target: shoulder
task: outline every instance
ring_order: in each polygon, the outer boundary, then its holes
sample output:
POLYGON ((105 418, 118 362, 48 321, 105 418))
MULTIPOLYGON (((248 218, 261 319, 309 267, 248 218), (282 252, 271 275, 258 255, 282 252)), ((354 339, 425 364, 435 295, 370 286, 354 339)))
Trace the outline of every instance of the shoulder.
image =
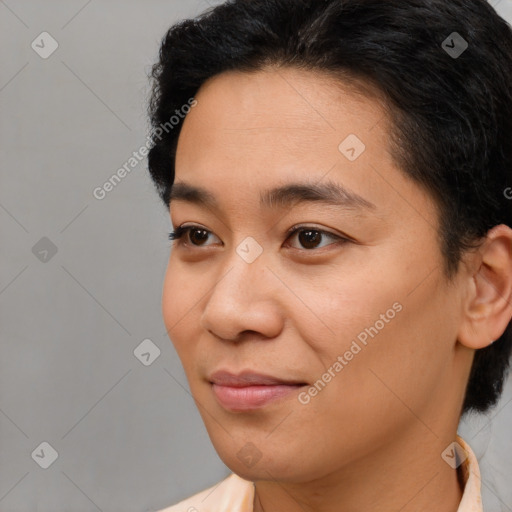
POLYGON ((159 510, 159 512, 253 512, 253 506, 254 488, 252 482, 243 479, 232 472, 230 476, 211 487, 200 492, 169 507, 159 510))

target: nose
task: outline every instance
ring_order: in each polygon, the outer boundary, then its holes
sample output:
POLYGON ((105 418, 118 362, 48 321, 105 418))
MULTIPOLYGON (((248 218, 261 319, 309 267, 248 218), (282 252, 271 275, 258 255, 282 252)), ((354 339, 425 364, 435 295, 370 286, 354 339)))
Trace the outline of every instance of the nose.
POLYGON ((235 254, 226 270, 216 281, 206 300, 206 304, 200 320, 201 327, 220 339, 229 341, 238 342, 243 339, 244 335, 256 333, 260 336, 271 338, 278 336, 283 327, 283 309, 280 303, 280 298, 285 292, 281 283, 267 267, 262 257, 251 263, 247 263, 235 254))

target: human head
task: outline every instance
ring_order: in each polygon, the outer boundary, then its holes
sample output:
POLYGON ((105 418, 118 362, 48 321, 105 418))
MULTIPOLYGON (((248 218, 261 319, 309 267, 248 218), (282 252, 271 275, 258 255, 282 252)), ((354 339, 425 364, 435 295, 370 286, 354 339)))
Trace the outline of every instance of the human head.
MULTIPOLYGON (((447 279, 454 277, 464 251, 477 245, 490 228, 501 223, 512 225, 512 202, 506 193, 512 182, 512 93, 512 38, 510 28, 485 1, 399 1, 323 1, 283 0, 271 2, 253 0, 227 2, 193 20, 186 20, 170 29, 162 41, 159 61, 153 68, 155 83, 150 109, 153 128, 158 131, 149 154, 149 169, 163 201, 167 207, 175 173, 175 153, 182 122, 161 136, 161 128, 177 110, 186 105, 208 79, 228 70, 255 71, 270 65, 294 66, 299 69, 324 71, 345 82, 356 78, 384 93, 393 124, 394 157, 402 170, 424 187, 436 202, 440 213, 439 243, 443 254, 447 279), (455 30, 468 42, 468 49, 453 59, 440 45, 455 30)), ((494 344, 476 351, 462 412, 487 410, 499 398, 512 344, 511 326, 494 344)))

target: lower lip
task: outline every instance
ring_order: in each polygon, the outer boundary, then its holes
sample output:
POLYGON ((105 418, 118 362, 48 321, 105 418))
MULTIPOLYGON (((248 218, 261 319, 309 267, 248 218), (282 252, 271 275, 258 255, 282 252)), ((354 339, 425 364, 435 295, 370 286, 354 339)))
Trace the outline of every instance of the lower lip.
POLYGON ((212 384, 212 388, 215 395, 221 406, 227 409, 235 411, 245 411, 259 408, 264 406, 273 401, 286 396, 302 386, 300 385, 258 385, 243 387, 234 387, 212 384))

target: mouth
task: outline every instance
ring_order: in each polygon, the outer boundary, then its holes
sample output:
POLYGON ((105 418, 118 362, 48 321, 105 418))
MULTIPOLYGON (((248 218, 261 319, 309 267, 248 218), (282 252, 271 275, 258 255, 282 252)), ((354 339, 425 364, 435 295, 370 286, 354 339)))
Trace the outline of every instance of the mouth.
POLYGON ((285 379, 249 371, 245 371, 236 375, 227 371, 222 370, 212 374, 209 379, 213 392, 218 402, 224 409, 235 412, 248 411, 261 408, 277 400, 288 396, 295 391, 308 383, 297 380, 285 379))

